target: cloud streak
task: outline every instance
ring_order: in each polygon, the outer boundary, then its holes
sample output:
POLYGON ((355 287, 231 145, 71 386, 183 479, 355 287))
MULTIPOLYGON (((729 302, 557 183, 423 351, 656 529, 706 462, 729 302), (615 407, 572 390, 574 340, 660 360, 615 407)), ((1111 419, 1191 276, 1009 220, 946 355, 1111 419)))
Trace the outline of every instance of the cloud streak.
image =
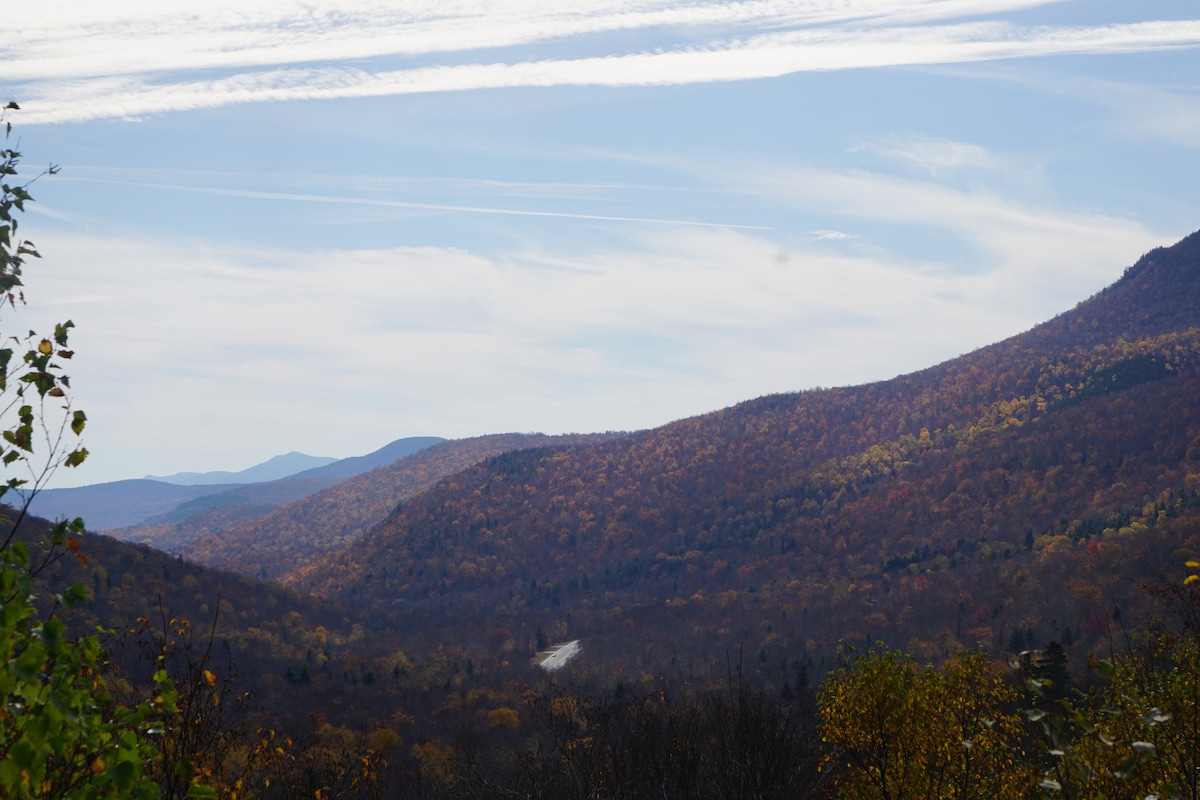
POLYGON ((0 32, 0 48, 10 55, 5 68, 11 80, 94 77, 179 70, 251 67, 395 56, 414 56, 513 47, 586 36, 652 30, 702 42, 709 35, 737 36, 813 26, 910 24, 964 16, 978 16, 1044 5, 1054 0, 859 0, 853 4, 822 0, 751 0, 737 3, 666 0, 566 0, 548 7, 545 3, 412 0, 401 7, 375 0, 346 0, 335 5, 261 0, 251 3, 216 0, 182 10, 170 4, 116 0, 101 5, 77 0, 45 0, 14 10, 12 23, 0 32), (112 47, 134 38, 138 47, 112 47))
POLYGON ((1045 3, 1026 1, 905 0, 853 3, 763 1, 747 3, 629 3, 567 4, 550 13, 518 3, 501 11, 464 2, 446 12, 427 5, 399 13, 361 4, 339 15, 313 13, 301 19, 263 12, 256 16, 233 14, 234 24, 218 24, 210 14, 183 31, 183 17, 145 15, 138 24, 145 29, 136 48, 120 47, 115 30, 98 19, 79 21, 56 41, 52 25, 6 34, 7 76, 16 95, 27 98, 26 124, 141 116, 246 103, 382 96, 527 87, 584 86, 629 87, 752 80, 803 72, 941 64, 1060 55, 1108 54, 1200 46, 1200 20, 1155 21, 1099 26, 1020 27, 1001 20, 979 21, 977 17, 1045 3), (665 45, 654 52, 628 52, 629 33, 652 34, 665 45), (32 35, 34 42, 18 47, 20 34, 32 35), (562 58, 563 50, 594 55, 562 58))
POLYGON ((770 227, 720 222, 665 218, 593 214, 531 209, 504 208, 500 207, 406 201, 292 192, 275 192, 189 185, 97 179, 84 179, 92 182, 240 198, 339 205, 355 205, 402 209, 495 215, 555 218, 660 225, 721 228, 766 231, 770 227))

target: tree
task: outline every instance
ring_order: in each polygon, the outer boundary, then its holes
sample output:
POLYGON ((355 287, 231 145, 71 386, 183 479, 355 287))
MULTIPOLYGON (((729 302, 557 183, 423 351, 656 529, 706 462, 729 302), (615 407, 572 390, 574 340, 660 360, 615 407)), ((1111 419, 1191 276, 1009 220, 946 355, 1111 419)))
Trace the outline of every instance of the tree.
MULTIPOLYGON (((78 551, 82 520, 59 521, 38 541, 26 515, 32 497, 59 467, 77 467, 88 455, 77 443, 87 421, 84 413, 71 407, 69 378, 61 365, 74 355, 67 345, 71 321, 57 324, 51 337, 0 335, 0 460, 5 472, 0 499, 20 493, 20 507, 0 506, 0 663, 0 796, 39 798, 159 797, 158 787, 146 777, 145 765, 155 754, 147 739, 161 729, 165 717, 175 710, 175 690, 163 669, 153 673, 154 695, 146 702, 125 706, 114 702, 102 670, 103 654, 96 636, 69 641, 56 611, 87 598, 83 588, 75 584, 58 595, 50 610, 36 608, 32 580, 57 559, 78 551)), ((31 199, 28 182, 16 183, 21 154, 8 145, 12 127, 0 113, 5 129, 5 148, 0 151, 0 310, 15 310, 24 303, 23 272, 27 259, 40 257, 32 242, 19 238, 17 217, 31 199)), ((53 165, 34 179, 57 171, 53 165)), ((8 103, 4 112, 17 109, 16 103, 8 103)))
POLYGON ((1070 677, 1068 669, 1068 659, 1062 646, 1056 641, 1051 641, 1037 658, 1032 670, 1033 677, 1045 683, 1044 696, 1053 700, 1057 700, 1067 696, 1070 688, 1070 677))
MULTIPOLYGON (((1191 573, 1182 583, 1163 581, 1145 587, 1175 618, 1177 630, 1156 619, 1140 645, 1096 665, 1109 682, 1098 693, 1100 712, 1086 722, 1068 755, 1087 768, 1074 770, 1090 779, 1092 796, 1144 798, 1153 797, 1200 799, 1200 623, 1200 584, 1191 573)), ((1200 563, 1188 561, 1189 570, 1200 568, 1200 563)))
MULTIPOLYGON (((215 611, 207 635, 197 639, 188 620, 168 618, 160 603, 158 625, 143 617, 130 633, 139 652, 139 665, 148 665, 152 671, 164 670, 174 686, 176 712, 161 733, 150 740, 156 756, 146 769, 159 786, 162 800, 181 800, 204 790, 196 788, 201 782, 225 800, 238 800, 246 795, 243 789, 253 768, 261 765, 262 758, 254 759, 245 722, 251 710, 251 691, 238 691, 235 686, 239 674, 228 656, 223 667, 215 663, 214 650, 218 616, 215 611)), ((146 693, 136 674, 133 683, 123 682, 125 704, 136 704, 146 693)))
POLYGON ((819 700, 823 739, 835 749, 830 761, 843 772, 838 794, 844 798, 892 800, 903 798, 955 798, 1010 797, 1021 794, 1029 783, 1020 759, 1021 721, 1013 709, 1017 693, 979 652, 963 653, 939 671, 931 667, 918 670, 911 657, 892 651, 875 650, 840 668, 823 686, 819 700))
MULTIPOLYGON (((69 396, 70 378, 62 372, 61 362, 69 360, 75 355, 68 347, 68 335, 73 323, 69 320, 56 325, 52 338, 42 337, 31 330, 26 336, 10 335, 0 338, 0 417, 5 424, 0 445, 0 461, 7 470, 21 470, 29 477, 9 475, 0 487, 0 499, 19 487, 28 486, 20 515, 28 508, 28 498, 50 478, 59 466, 76 467, 86 459, 88 451, 79 445, 66 451, 68 432, 77 437, 83 432, 87 416, 81 411, 72 409, 69 396), (45 448, 41 458, 35 458, 35 447, 45 448)), ((6 180, 17 177, 21 154, 7 146, 0 153, 0 214, 0 310, 24 305, 23 270, 27 258, 41 258, 32 242, 18 238, 18 221, 13 212, 24 211, 25 203, 33 200, 27 187, 40 176, 57 173, 55 165, 24 184, 10 184, 6 180)), ((12 125, 0 116, 4 124, 6 145, 11 135, 12 125)), ((16 530, 16 524, 4 542, 5 548, 11 542, 16 530)), ((5 110, 18 108, 15 103, 9 103, 5 110)))

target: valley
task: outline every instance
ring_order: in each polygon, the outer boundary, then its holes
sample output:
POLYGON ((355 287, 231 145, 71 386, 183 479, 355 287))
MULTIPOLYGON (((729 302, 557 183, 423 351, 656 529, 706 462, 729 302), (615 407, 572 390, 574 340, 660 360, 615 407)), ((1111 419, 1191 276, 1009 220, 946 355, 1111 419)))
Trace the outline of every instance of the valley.
MULTIPOLYGON (((817 753, 815 708, 819 686, 853 654, 882 648, 952 670, 963 652, 975 652, 998 669, 1059 647, 1072 686, 1099 686, 1088 664, 1135 641, 1162 614, 1200 540, 1200 233, 1146 254, 1107 290, 1024 334, 928 369, 880 383, 768 396, 650 430, 588 435, 509 434, 453 441, 423 440, 409 452, 351 475, 321 473, 337 464, 269 482, 167 496, 140 505, 137 523, 81 538, 76 558, 60 558, 37 579, 46 587, 82 584, 90 598, 63 616, 76 630, 113 629, 113 663, 134 679, 148 668, 129 641, 188 619, 189 640, 207 628, 230 692, 249 692, 241 732, 311 729, 296 758, 320 759, 349 775, 353 753, 368 753, 366 773, 423 796, 485 796, 488 780, 533 780, 512 754, 532 739, 549 748, 567 720, 579 730, 621 722, 612 736, 638 736, 633 708, 659 722, 698 725, 691 740, 701 744, 727 714, 785 715, 790 753, 817 753)), ((67 515, 121 505, 126 486, 69 491, 67 515)), ((796 755, 805 775, 778 778, 798 796, 825 790, 815 761, 796 755)), ((25 522, 22 535, 35 542, 43 529, 25 522)))

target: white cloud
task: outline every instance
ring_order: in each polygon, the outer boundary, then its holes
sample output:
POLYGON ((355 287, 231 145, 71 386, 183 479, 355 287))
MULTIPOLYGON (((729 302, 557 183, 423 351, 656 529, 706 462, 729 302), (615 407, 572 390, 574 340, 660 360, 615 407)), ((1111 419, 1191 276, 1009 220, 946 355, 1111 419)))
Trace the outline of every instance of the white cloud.
POLYGON ((857 239, 856 235, 835 230, 816 230, 808 234, 809 238, 818 241, 845 241, 857 239))
POLYGON ((153 13, 138 5, 110 19, 88 16, 66 27, 49 21, 74 18, 58 8, 52 16, 33 15, 2 34, 10 92, 27 99, 24 123, 79 121, 108 117, 131 117, 240 103, 564 85, 647 86, 769 78, 797 72, 948 63, 1071 54, 1110 54, 1200 45, 1200 20, 1071 27, 1018 27, 1002 21, 961 21, 1046 3, 1016 0, 875 0, 856 4, 821 2, 676 3, 660 2, 567 3, 547 13, 541 3, 422 5, 399 12, 363 3, 335 13, 315 8, 298 14, 284 6, 265 4, 228 15, 153 13), (629 52, 626 33, 653 35, 664 44, 653 52, 629 52), (592 56, 561 58, 564 42, 592 56), (502 51, 520 46, 520 58, 502 51), (136 48, 123 44, 136 36, 136 48))
POLYGON ((921 136, 900 136, 892 135, 867 142, 850 150, 872 152, 919 168, 934 178, 962 170, 973 170, 994 171, 1000 166, 999 161, 989 150, 976 144, 921 136))
POLYGON ((374 0, 344 0, 338 4, 220 0, 186 8, 155 2, 117 2, 98 4, 76 0, 45 0, 12 10, 11 21, 0 34, 0 48, 12 56, 5 62, 9 79, 75 78, 181 70, 251 67, 494 49, 594 34, 647 30, 676 31, 693 37, 718 31, 724 36, 810 26, 847 25, 892 25, 998 13, 1049 4, 1052 0, 858 0, 855 4, 825 0, 750 0, 746 2, 680 2, 676 0, 609 0, 559 3, 416 0, 399 6, 374 0), (138 47, 120 46, 136 40, 138 47))
POLYGON ((744 170, 729 179, 743 178, 746 191, 768 192, 795 207, 862 221, 872 226, 884 222, 956 237, 974 252, 969 264, 927 262, 925 268, 948 273, 967 267, 966 274, 948 280, 938 291, 956 293, 966 302, 1006 307, 1008 314, 1034 323, 1072 305, 1072 293, 1080 299, 1103 287, 1145 251, 1163 242, 1163 234, 1151 232, 1138 223, 1097 213, 1069 212, 1015 202, 991 190, 959 188, 931 180, 918 180, 867 172, 839 172, 800 168, 792 170, 775 168, 753 174, 744 170))
POLYGON ((459 436, 507 430, 587 430, 647 427, 768 392, 862 382, 917 369, 1027 328, 1099 289, 1160 238, 1125 220, 1022 207, 998 197, 913 180, 812 170, 761 176, 750 188, 841 216, 939 227, 969 240, 984 252, 989 268, 965 274, 935 259, 898 258, 838 231, 816 231, 817 242, 787 251, 751 232, 685 227, 637 227, 624 246, 567 253, 518 251, 496 256, 434 247, 316 252, 59 235, 29 282, 34 328, 68 314, 77 322, 75 382, 90 418, 91 471, 67 476, 85 482, 188 468, 230 468, 230 452, 250 461, 295 448, 341 456, 368 451, 392 437, 413 434, 459 436))
POLYGON ((870 139, 848 150, 852 153, 869 153, 881 157, 891 166, 908 167, 907 174, 916 174, 935 185, 973 188, 978 195, 989 196, 1002 189, 1031 199, 1051 194, 1044 173, 1044 160, 1027 156, 1019 157, 1006 153, 998 153, 974 143, 920 135, 903 135, 891 134, 870 139))

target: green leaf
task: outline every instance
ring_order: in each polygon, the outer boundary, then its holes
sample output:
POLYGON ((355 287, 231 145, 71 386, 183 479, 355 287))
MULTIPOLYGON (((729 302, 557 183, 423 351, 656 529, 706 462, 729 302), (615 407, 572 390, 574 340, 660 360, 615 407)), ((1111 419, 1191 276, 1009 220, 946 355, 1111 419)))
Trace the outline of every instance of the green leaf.
POLYGON ((75 467, 83 463, 89 454, 87 448, 78 448, 67 455, 63 463, 65 467, 75 467))
POLYGON ((72 608, 78 604, 87 601, 87 595, 86 590, 78 583, 73 585, 60 595, 60 600, 65 607, 72 608))
POLYGON ((61 347, 66 346, 68 341, 68 334, 70 329, 74 327, 74 323, 68 319, 67 322, 56 324, 54 338, 56 343, 61 347))
POLYGON ((138 765, 130 761, 121 761, 111 766, 108 772, 111 780, 118 790, 126 792, 130 791, 140 776, 140 770, 138 765))
POLYGON ((63 633, 64 629, 63 623, 55 617, 51 617, 42 624, 39 636, 46 647, 48 653, 53 654, 57 649, 63 633))

